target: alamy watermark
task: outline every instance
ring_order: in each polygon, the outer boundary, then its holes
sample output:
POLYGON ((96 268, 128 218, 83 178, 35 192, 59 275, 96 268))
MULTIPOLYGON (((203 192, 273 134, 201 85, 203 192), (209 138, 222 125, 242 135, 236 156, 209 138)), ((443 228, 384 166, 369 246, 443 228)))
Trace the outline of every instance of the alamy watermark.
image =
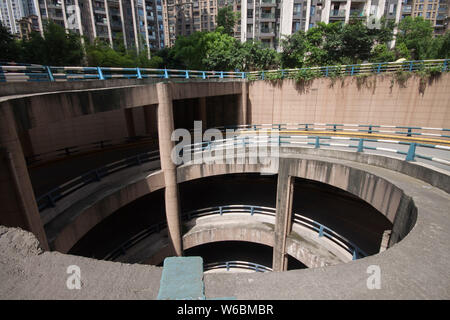
POLYGON ((171 153, 171 158, 174 164, 179 165, 184 163, 203 164, 260 164, 264 166, 270 166, 270 168, 277 171, 279 162, 279 149, 281 142, 280 136, 278 130, 263 129, 258 130, 233 128, 227 128, 223 131, 215 128, 208 129, 202 133, 202 121, 194 121, 194 128, 192 132, 186 129, 176 129, 171 136, 171 140, 177 142, 171 153))
POLYGON ((366 273, 370 274, 370 275, 367 279, 366 284, 368 289, 370 290, 377 289, 381 289, 381 268, 377 265, 371 265, 367 267, 366 273))
POLYGON ((70 274, 66 281, 66 285, 69 290, 75 290, 73 289, 80 290, 81 288, 81 270, 79 266, 75 265, 71 265, 67 267, 67 274, 70 274))

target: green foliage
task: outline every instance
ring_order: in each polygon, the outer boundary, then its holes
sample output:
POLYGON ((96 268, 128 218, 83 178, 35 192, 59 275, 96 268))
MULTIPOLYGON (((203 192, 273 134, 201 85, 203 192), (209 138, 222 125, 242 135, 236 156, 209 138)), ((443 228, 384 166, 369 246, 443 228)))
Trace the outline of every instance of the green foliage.
POLYGON ((238 21, 239 18, 238 13, 233 12, 233 9, 231 5, 229 5, 219 9, 217 15, 216 19, 218 28, 219 27, 223 27, 223 32, 229 35, 233 35, 235 26, 238 21))
POLYGON ((17 57, 20 48, 14 40, 14 37, 10 34, 6 28, 2 26, 1 21, 0 23, 0 61, 13 61, 18 58, 17 57))
POLYGON ((44 27, 44 38, 40 34, 35 32, 31 33, 30 38, 19 41, 18 42, 20 49, 17 57, 20 61, 24 61, 28 63, 34 63, 57 66, 64 66, 79 65, 82 63, 84 55, 81 37, 75 33, 69 32, 59 25, 53 22, 47 22, 44 27))
POLYGON ((409 17, 406 17, 399 22, 397 39, 398 43, 404 43, 405 45, 411 53, 412 59, 419 60, 426 59, 428 55, 428 50, 433 40, 432 36, 433 28, 430 21, 426 20, 421 17, 417 17, 413 18, 409 17))
POLYGON ((301 69, 294 73, 293 77, 296 81, 297 82, 305 82, 310 81, 314 79, 322 76, 322 75, 319 71, 315 70, 307 69, 301 69))
POLYGON ((369 59, 373 62, 388 62, 395 61, 396 57, 395 52, 388 49, 387 45, 383 43, 384 44, 377 44, 372 50, 371 55, 371 59, 369 59))

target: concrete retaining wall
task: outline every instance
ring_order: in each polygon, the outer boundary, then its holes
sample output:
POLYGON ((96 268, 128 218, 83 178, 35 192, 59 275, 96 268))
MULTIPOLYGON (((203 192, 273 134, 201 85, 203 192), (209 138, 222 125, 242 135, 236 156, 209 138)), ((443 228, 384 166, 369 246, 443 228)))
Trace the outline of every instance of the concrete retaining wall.
POLYGON ((320 123, 416 126, 450 128, 450 101, 448 97, 448 91, 450 87, 450 74, 444 73, 437 79, 423 84, 418 76, 413 76, 404 83, 399 83, 393 75, 372 76, 364 78, 360 77, 347 77, 334 80, 327 78, 316 79, 306 84, 298 84, 293 80, 286 80, 277 82, 263 81, 254 81, 249 84, 249 120, 251 124, 272 123, 320 123))

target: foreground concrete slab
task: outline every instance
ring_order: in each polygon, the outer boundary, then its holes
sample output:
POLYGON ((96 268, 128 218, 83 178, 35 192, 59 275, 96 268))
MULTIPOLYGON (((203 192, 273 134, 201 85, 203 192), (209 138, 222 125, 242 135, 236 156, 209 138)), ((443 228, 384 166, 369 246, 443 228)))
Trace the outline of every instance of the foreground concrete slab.
POLYGON ((204 300, 203 267, 203 259, 200 257, 169 257, 164 260, 164 267, 162 275, 160 288, 157 299, 160 300, 204 300))

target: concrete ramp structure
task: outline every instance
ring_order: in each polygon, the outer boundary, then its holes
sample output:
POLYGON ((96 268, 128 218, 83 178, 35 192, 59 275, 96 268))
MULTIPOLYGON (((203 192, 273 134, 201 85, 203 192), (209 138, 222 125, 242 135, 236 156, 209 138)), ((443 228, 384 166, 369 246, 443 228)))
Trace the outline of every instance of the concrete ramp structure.
POLYGON ((400 83, 393 74, 383 73, 362 77, 322 78, 297 82, 292 79, 250 81, 244 78, 196 78, 114 79, 65 82, 9 83, 0 86, 0 124, 0 299, 140 299, 175 300, 244 299, 450 299, 450 73, 443 72, 427 81, 414 74, 400 83), (251 153, 264 138, 277 153, 265 153, 255 160, 251 153), (225 162, 221 152, 229 146, 232 152, 225 162), (174 135, 187 140, 181 150, 178 145, 174 135), (177 151, 184 156, 174 161, 177 151))

